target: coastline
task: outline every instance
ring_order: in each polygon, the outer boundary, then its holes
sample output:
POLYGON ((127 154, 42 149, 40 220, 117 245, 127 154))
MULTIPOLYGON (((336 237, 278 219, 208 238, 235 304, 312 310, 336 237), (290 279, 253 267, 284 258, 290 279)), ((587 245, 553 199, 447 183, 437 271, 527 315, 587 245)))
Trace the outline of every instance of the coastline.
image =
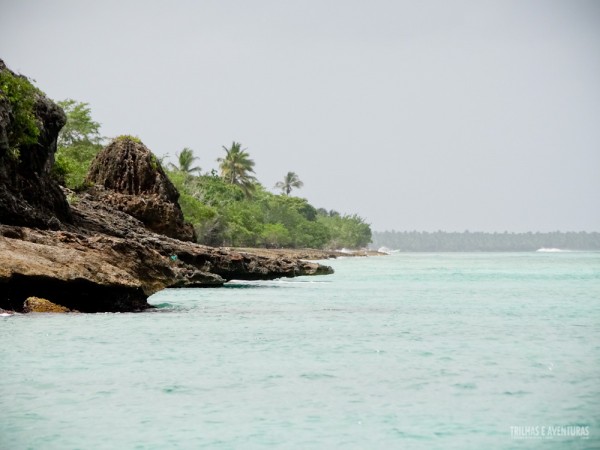
POLYGON ((260 256, 271 257, 277 257, 291 259, 314 260, 320 260, 335 259, 341 257, 357 257, 380 256, 386 256, 389 254, 373 250, 364 249, 356 250, 332 250, 310 249, 305 248, 299 249, 292 249, 280 248, 276 249, 262 248, 224 247, 225 250, 232 251, 250 253, 260 256))
POLYGON ((138 138, 119 136, 101 150, 91 163, 83 189, 77 192, 62 187, 54 171, 58 133, 68 120, 64 111, 27 81, 10 71, 0 58, 0 72, 15 83, 28 86, 27 111, 39 125, 31 135, 18 134, 22 123, 15 121, 14 108, 20 106, 0 95, 0 287, 0 314, 15 312, 56 312, 77 311, 84 313, 143 311, 152 307, 146 302, 149 296, 165 288, 191 287, 195 288, 218 287, 230 280, 266 280, 307 275, 326 275, 334 273, 331 267, 286 255, 235 251, 220 247, 209 247, 195 243, 195 230, 185 221, 179 202, 179 193, 150 150, 138 138))

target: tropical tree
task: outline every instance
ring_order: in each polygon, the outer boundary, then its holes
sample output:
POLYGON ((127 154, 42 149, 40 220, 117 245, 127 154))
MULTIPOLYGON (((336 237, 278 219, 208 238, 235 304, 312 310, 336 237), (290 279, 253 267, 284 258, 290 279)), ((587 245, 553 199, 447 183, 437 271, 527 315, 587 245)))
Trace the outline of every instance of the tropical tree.
POLYGON ((287 197, 294 188, 303 188, 303 183, 295 172, 288 172, 285 176, 283 180, 276 183, 274 188, 280 189, 287 197))
POLYGON ((182 151, 176 154, 177 160, 177 165, 170 163, 170 166, 175 170, 188 174, 199 173, 202 169, 198 166, 191 167, 195 161, 200 158, 194 156, 192 148, 185 147, 182 151))
POLYGON ((56 103, 63 109, 67 116, 67 121, 65 125, 61 130, 58 137, 58 147, 67 147, 83 143, 96 145, 101 143, 103 139, 99 132, 100 124, 92 120, 90 104, 83 102, 78 102, 72 99, 67 99, 56 103))
POLYGON ((337 213, 334 215, 330 213, 330 215, 319 215, 317 221, 326 227, 330 236, 330 240, 327 245, 331 248, 361 248, 366 246, 372 241, 372 232, 369 224, 366 223, 364 219, 355 214, 353 215, 341 215, 337 213))
POLYGON ((226 157, 217 159, 221 173, 221 177, 227 182, 238 186, 244 191, 245 195, 249 197, 253 191, 256 178, 249 174, 254 173, 254 161, 248 157, 250 156, 244 148, 242 151, 240 143, 233 142, 230 148, 222 146, 226 153, 226 157))
POLYGON ((70 99, 57 102, 64 111, 67 117, 67 122, 58 135, 58 146, 53 169, 53 173, 60 183, 72 189, 79 189, 84 187, 84 182, 90 163, 102 147, 103 138, 100 134, 100 124, 92 119, 91 110, 88 103, 80 102, 70 99))

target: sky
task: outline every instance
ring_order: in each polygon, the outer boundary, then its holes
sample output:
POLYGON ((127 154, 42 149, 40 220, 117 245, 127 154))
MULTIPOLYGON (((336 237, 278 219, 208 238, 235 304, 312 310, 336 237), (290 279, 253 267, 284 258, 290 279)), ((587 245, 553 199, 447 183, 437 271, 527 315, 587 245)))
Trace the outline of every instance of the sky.
POLYGON ((0 56, 10 68, 35 80, 37 86, 56 101, 71 98, 89 104, 104 136, 137 135, 157 156, 174 155, 186 146, 193 149, 203 170, 217 169, 216 160, 233 141, 242 143, 256 163, 256 177, 270 190, 289 170, 297 173, 305 186, 293 193, 306 198, 315 206, 361 216, 376 230, 469 231, 600 231, 600 1, 590 0, 412 0, 262 0, 128 1, 0 0, 0 56))

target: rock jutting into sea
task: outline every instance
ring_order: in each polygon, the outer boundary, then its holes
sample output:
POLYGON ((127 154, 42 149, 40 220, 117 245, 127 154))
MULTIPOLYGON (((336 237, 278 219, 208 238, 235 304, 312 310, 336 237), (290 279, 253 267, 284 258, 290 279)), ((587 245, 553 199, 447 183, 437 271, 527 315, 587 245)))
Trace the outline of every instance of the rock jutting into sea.
MULTIPOLYGON (((149 149, 137 139, 129 137, 117 138, 98 154, 91 166, 87 182, 93 186, 84 192, 76 193, 60 187, 51 174, 58 133, 67 120, 62 110, 40 92, 36 90, 33 110, 39 129, 36 142, 20 144, 16 153, 11 138, 18 127, 12 105, 5 95, 0 95, 0 309, 25 311, 24 301, 31 297, 38 297, 58 306, 82 312, 140 311, 149 308, 147 297, 167 287, 218 287, 230 280, 264 280, 305 275, 322 275, 334 273, 330 267, 296 258, 269 256, 193 244, 194 234, 192 227, 184 222, 176 190, 149 149)), ((15 76, 0 59, 0 70, 15 76)))
POLYGON ((69 309, 63 306, 57 305, 45 299, 36 297, 30 297, 25 300, 23 308, 23 312, 29 312, 52 313, 57 313, 76 312, 69 309))

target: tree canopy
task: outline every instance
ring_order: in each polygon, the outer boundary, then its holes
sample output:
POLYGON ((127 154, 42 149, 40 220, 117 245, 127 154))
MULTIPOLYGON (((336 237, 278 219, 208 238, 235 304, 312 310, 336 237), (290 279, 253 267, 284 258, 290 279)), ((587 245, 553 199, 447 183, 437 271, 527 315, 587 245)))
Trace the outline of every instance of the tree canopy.
POLYGON ((67 118, 67 122, 60 132, 58 138, 58 147, 55 159, 54 174, 62 184, 72 189, 82 189, 91 162, 102 147, 103 138, 100 134, 100 124, 92 120, 90 107, 88 103, 80 102, 71 99, 67 99, 56 103, 65 111, 67 118))
POLYGON ((295 172, 289 171, 285 176, 283 180, 276 183, 274 188, 280 189, 284 194, 288 196, 294 188, 302 188, 304 184, 303 183, 295 172))
POLYGON ((369 225, 356 215, 344 216, 337 213, 333 214, 322 209, 318 210, 305 199, 286 195, 276 195, 267 191, 259 182, 255 183, 252 198, 246 195, 240 186, 227 182, 224 178, 213 175, 203 175, 196 177, 187 177, 182 172, 174 171, 168 174, 180 192, 180 203, 185 217, 194 225, 199 243, 211 245, 300 248, 304 247, 319 248, 363 248, 371 241, 371 231, 369 225))
POLYGON ((82 143, 87 143, 96 145, 101 143, 102 138, 99 131, 100 127, 99 123, 92 120, 91 113, 91 109, 88 103, 78 102, 72 99, 67 99, 56 103, 64 110, 67 116, 67 122, 60 132, 58 138, 58 145, 62 147, 66 147, 82 143))
POLYGON ((249 156, 246 149, 241 149, 241 144, 234 141, 229 148, 223 146, 226 156, 218 159, 221 176, 226 182, 239 186, 248 197, 254 190, 254 185, 257 179, 250 174, 254 172, 254 161, 249 156))
POLYGON ((171 163, 170 166, 174 169, 183 172, 187 174, 199 173, 202 169, 198 166, 192 166, 196 160, 200 159, 194 156, 193 149, 186 147, 176 155, 178 164, 176 165, 171 163))

